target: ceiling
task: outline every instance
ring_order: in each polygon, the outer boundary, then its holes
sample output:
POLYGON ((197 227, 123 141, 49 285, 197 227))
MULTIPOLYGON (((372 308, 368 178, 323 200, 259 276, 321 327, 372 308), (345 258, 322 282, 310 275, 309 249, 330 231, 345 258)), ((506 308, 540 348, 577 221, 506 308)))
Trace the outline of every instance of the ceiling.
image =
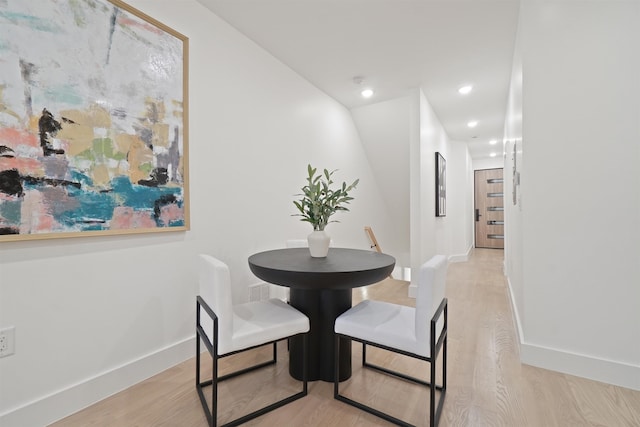
POLYGON ((421 87, 451 140, 467 142, 472 158, 488 157, 491 151, 501 155, 501 143, 491 146, 488 141, 502 139, 518 16, 519 0, 197 0, 202 4, 320 89, 350 109, 404 96, 421 87), (458 94, 458 88, 466 84, 473 84, 473 91, 465 96, 458 94), (374 96, 364 100, 359 93, 365 87, 373 88, 374 96), (477 119, 478 125, 471 130, 466 124, 477 119), (353 83, 356 75, 364 81, 359 84, 353 83))

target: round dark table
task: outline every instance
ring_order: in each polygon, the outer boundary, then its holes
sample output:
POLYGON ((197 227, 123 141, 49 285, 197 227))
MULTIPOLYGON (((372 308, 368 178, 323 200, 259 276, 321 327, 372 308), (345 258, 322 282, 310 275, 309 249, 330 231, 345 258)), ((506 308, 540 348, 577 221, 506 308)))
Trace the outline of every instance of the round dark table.
MULTIPOLYGON (((352 288, 368 285, 382 280, 390 275, 395 265, 395 257, 373 251, 341 248, 330 248, 326 258, 311 258, 308 248, 288 248, 263 252, 252 255, 248 260, 250 268, 254 275, 267 282, 290 288, 290 304, 309 317, 310 323, 308 361, 309 381, 320 380, 334 382, 334 320, 352 306, 352 288)), ((290 374, 297 379, 302 379, 302 338, 295 338, 290 341, 290 374)), ((347 338, 340 346, 340 382, 351 377, 351 346, 347 338)))

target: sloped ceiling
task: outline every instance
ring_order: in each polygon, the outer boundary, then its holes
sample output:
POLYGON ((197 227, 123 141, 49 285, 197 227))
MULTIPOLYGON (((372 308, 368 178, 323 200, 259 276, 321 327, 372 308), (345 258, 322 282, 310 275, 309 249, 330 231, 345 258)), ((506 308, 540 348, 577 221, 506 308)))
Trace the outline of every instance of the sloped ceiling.
POLYGON ((504 121, 519 7, 519 0, 197 0, 201 3, 316 86, 350 109, 405 96, 413 89, 421 87, 451 139, 468 143, 473 158, 486 157, 497 148, 488 144, 491 139, 502 140, 504 121), (456 90, 464 84, 472 84, 475 88, 469 95, 461 96, 456 90), (364 100, 359 93, 366 85, 375 91, 374 97, 364 100), (479 125, 471 130, 466 123, 476 119, 479 125), (353 82, 356 75, 364 80, 360 85, 353 82))

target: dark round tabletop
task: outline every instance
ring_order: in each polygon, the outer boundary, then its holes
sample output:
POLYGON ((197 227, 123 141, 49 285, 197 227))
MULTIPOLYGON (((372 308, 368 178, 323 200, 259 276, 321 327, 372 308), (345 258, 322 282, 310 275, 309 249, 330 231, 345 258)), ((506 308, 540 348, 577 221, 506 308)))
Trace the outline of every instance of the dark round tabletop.
POLYGON ((348 289, 374 283, 382 280, 390 275, 395 265, 395 258, 385 254, 367 250, 340 248, 330 248, 326 258, 312 258, 308 248, 287 248, 262 252, 250 256, 248 260, 250 268, 255 276, 270 283, 300 289, 348 289))

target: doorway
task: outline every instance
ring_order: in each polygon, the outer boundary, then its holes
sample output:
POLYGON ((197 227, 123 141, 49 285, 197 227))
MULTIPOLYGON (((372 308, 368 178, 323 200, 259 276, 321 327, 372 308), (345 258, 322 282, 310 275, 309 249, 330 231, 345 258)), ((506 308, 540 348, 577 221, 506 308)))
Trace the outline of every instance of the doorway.
POLYGON ((475 248, 504 248, 504 200, 503 185, 504 181, 502 168, 479 170, 474 171, 475 229, 475 248))

